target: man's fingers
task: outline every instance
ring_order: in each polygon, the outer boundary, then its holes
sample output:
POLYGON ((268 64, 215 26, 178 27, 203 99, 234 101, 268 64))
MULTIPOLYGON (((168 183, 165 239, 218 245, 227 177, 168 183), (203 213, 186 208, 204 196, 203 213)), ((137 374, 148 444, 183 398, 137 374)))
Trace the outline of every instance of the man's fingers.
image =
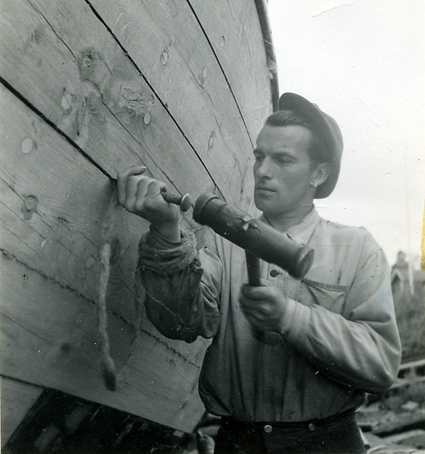
POLYGON ((135 175, 142 175, 146 170, 146 166, 134 166, 119 174, 117 178, 118 203, 123 206, 125 205, 128 193, 127 192, 127 185, 129 178, 135 175))
POLYGON ((245 314, 251 317, 255 317, 262 316, 264 315, 255 308, 251 308, 244 305, 242 305, 242 309, 245 314))
POLYGON ((266 285, 256 286, 252 286, 248 284, 244 284, 241 288, 241 293, 239 299, 244 308, 256 310, 266 310, 266 305, 272 304, 276 304, 282 297, 281 291, 272 286, 266 285))
POLYGON ((150 196, 155 197, 159 196, 162 192, 166 192, 167 188, 166 184, 158 180, 153 179, 148 186, 147 190, 147 194, 150 196))
POLYGON ((166 203, 161 195, 161 191, 166 190, 166 185, 158 180, 152 179, 146 177, 139 182, 136 195, 135 208, 137 211, 148 210, 153 210, 157 205, 158 197, 162 197, 158 201, 166 203))
POLYGON ((252 286, 248 284, 244 284, 241 288, 241 293, 249 299, 260 300, 264 299, 267 296, 269 287, 264 285, 258 286, 252 286))
POLYGON ((244 314, 248 317, 249 320, 254 321, 261 323, 264 323, 267 319, 267 315, 263 313, 256 310, 253 310, 245 308, 243 310, 244 314))
POLYGON ((126 191, 124 203, 123 205, 128 211, 133 212, 135 207, 136 201, 139 193, 141 197, 145 197, 147 185, 145 181, 146 177, 142 175, 130 175, 127 180, 125 191, 126 191))
POLYGON ((239 299, 241 306, 244 311, 255 311, 253 312, 263 311, 264 300, 260 300, 248 298, 243 295, 241 295, 239 299))

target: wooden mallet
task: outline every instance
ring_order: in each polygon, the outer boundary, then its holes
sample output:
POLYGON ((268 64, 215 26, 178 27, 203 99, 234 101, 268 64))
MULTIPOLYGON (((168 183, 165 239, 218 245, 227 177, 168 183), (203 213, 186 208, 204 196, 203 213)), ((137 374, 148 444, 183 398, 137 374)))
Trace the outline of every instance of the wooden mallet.
POLYGON ((253 285, 260 285, 260 279, 259 258, 276 265, 285 270, 294 277, 298 279, 303 278, 310 268, 314 257, 314 249, 298 243, 285 234, 279 232, 267 224, 257 219, 221 200, 215 194, 205 193, 200 196, 195 203, 193 215, 194 220, 200 224, 209 226, 218 234, 239 246, 245 249, 247 262, 249 283, 253 285))

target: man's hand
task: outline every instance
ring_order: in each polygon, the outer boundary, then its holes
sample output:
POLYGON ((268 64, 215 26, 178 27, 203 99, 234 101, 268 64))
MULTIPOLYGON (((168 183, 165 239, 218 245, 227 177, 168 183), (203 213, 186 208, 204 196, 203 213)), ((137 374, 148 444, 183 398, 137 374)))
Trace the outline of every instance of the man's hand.
POLYGON ((166 191, 166 184, 145 175, 146 167, 138 166, 129 169, 119 174, 117 180, 118 203, 128 211, 142 217, 151 223, 159 232, 162 235, 171 241, 178 241, 180 238, 179 213, 177 206, 166 202, 160 192, 166 191))
POLYGON ((280 289, 274 287, 266 281, 262 281, 262 286, 253 286, 246 284, 242 285, 239 301, 244 312, 249 321, 257 330, 265 332, 268 331, 279 331, 280 322, 284 314, 287 299, 280 289))

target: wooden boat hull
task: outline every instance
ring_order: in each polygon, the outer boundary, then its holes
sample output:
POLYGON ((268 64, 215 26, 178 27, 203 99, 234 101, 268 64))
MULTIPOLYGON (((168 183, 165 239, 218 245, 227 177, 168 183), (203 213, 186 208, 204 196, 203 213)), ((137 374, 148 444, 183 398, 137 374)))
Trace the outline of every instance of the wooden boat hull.
MULTIPOLYGON (((140 333, 136 337, 133 280, 140 234, 149 227, 145 221, 110 203, 113 195, 111 181, 121 171, 133 165, 146 165, 149 174, 166 182, 170 191, 198 195, 209 188, 243 209, 251 206, 251 152, 256 137, 272 107, 274 70, 265 46, 260 17, 261 2, 241 0, 206 2, 199 0, 157 2, 122 0, 2 0, 1 5, 1 161, 1 308, 0 321, 2 404, 8 422, 3 432, 3 444, 43 389, 50 388, 124 411, 185 432, 191 432, 205 411, 197 393, 197 381, 207 342, 201 339, 190 345, 163 338, 145 318, 140 333), (104 222, 110 223, 113 254, 107 294, 108 332, 119 376, 117 391, 108 390, 102 380, 96 324, 96 307, 99 273, 99 249, 105 240, 100 231, 104 222)), ((187 227, 198 229, 188 212, 182 220, 187 227)))

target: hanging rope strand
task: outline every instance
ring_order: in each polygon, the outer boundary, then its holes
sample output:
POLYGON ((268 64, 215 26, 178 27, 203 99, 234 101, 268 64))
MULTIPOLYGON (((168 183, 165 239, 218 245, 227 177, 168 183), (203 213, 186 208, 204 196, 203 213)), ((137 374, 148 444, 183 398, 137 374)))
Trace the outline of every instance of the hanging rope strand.
POLYGON ((116 369, 115 364, 110 354, 110 348, 109 339, 107 331, 107 317, 106 298, 110 267, 111 247, 110 243, 106 243, 101 246, 100 253, 100 270, 97 307, 97 313, 99 345, 102 358, 102 374, 107 388, 112 391, 116 389, 116 369))
POLYGON ((109 337, 107 331, 107 314, 106 299, 110 270, 111 248, 111 241, 115 230, 114 219, 114 209, 117 205, 116 198, 116 188, 114 188, 113 195, 101 227, 101 244, 99 253, 100 265, 98 287, 97 310, 97 323, 99 347, 101 352, 102 374, 107 388, 112 391, 116 390, 117 378, 115 363, 111 356, 110 351, 109 337))

